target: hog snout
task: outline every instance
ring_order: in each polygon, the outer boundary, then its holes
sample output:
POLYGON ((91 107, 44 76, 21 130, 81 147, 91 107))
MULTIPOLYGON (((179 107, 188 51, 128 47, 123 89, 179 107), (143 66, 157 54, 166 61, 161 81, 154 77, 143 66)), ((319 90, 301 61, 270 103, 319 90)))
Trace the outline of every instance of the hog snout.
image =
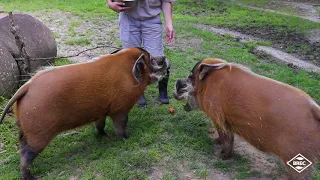
POLYGON ((186 79, 178 79, 176 82, 174 95, 173 95, 175 99, 180 100, 185 99, 186 92, 187 94, 188 92, 187 85, 188 87, 186 79))

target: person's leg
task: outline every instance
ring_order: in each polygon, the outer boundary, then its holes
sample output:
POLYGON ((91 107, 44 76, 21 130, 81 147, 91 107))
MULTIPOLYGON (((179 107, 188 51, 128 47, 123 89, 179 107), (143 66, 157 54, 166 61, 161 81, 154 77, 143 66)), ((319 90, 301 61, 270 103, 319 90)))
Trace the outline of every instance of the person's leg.
MULTIPOLYGON (((120 32, 120 39, 122 42, 122 48, 139 47, 141 47, 142 43, 141 32, 141 25, 140 21, 133 18, 129 16, 122 12, 121 12, 119 16, 120 32)), ((144 95, 143 95, 139 98, 138 103, 139 105, 145 107, 146 105, 146 101, 144 95)))
MULTIPOLYGON (((162 38, 162 24, 161 19, 159 14, 157 17, 151 18, 144 21, 143 20, 141 25, 142 33, 142 39, 144 46, 145 49, 153 56, 163 56, 164 54, 164 50, 162 38)), ((159 82, 159 94, 160 102, 164 104, 168 104, 169 103, 169 99, 167 95, 167 89, 170 71, 169 70, 170 66, 167 71, 168 71, 167 76, 160 81, 159 82)))
POLYGON ((125 13, 121 12, 119 15, 120 34, 120 39, 122 43, 122 48, 141 47, 142 44, 141 31, 140 21, 135 19, 130 16, 126 15, 125 13))

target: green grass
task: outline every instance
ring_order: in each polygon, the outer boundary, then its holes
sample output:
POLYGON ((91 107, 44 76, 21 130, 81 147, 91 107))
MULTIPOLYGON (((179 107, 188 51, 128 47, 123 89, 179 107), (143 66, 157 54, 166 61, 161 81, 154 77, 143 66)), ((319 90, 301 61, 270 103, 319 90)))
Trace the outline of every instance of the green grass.
POLYGON ((74 45, 85 46, 91 44, 90 40, 86 38, 78 38, 80 39, 76 39, 70 40, 65 42, 65 44, 70 45, 74 45))
POLYGON ((1 108, 5 106, 8 100, 5 98, 1 96, 0 97, 0 108, 1 106, 0 110, 0 114, 2 114, 3 109, 1 108))
POLYGON ((40 0, 2 0, 0 3, 0 7, 3 7, 3 10, 7 11, 11 11, 15 12, 20 11, 26 11, 49 10, 59 10, 68 12, 72 12, 75 15, 77 15, 84 18, 89 18, 92 16, 112 16, 116 14, 116 13, 110 10, 107 6, 106 1, 96 0, 89 1, 81 0, 64 1, 60 0, 48 0, 44 1, 40 0), (23 6, 20 5, 23 4, 23 6))
MULTIPOLYGON (((176 21, 189 22, 211 25, 213 26, 227 28, 247 34, 253 35, 260 38, 270 40, 274 46, 282 48, 288 52, 293 52, 301 56, 305 56, 310 60, 320 64, 320 52, 313 45, 309 44, 307 39, 305 36, 309 31, 316 28, 320 28, 320 23, 315 23, 296 17, 284 15, 276 13, 260 11, 239 6, 228 1, 223 2, 221 1, 207 1, 203 4, 187 0, 180 0, 178 5, 174 9, 176 21)), ((263 1, 257 1, 262 3, 263 1)))
POLYGON ((263 173, 253 170, 251 171, 252 166, 250 160, 246 157, 237 154, 233 154, 234 158, 231 160, 224 161, 220 160, 214 162, 213 167, 214 167, 221 170, 222 171, 228 173, 235 172, 236 174, 234 178, 239 179, 244 179, 253 176, 259 176, 263 173))
POLYGON ((77 35, 77 31, 76 33, 75 28, 79 26, 80 24, 80 22, 76 21, 72 21, 74 22, 71 22, 68 29, 69 33, 69 35, 73 37, 77 35))
POLYGON ((52 64, 55 66, 59 66, 71 64, 73 63, 71 60, 64 58, 60 59, 58 59, 52 64))
POLYGON ((247 5, 253 6, 265 9, 275 10, 281 12, 281 13, 285 13, 295 15, 299 15, 299 11, 293 7, 286 5, 285 4, 278 1, 260 0, 237 0, 237 2, 247 5))
POLYGON ((268 12, 264 12, 257 10, 250 9, 231 4, 225 3, 219 3, 215 1, 206 1, 205 4, 194 4, 192 1, 184 0, 179 1, 179 5, 175 7, 175 11, 177 20, 206 24, 225 27, 234 28, 242 28, 247 26, 259 28, 260 27, 270 26, 274 27, 280 31, 286 31, 290 30, 299 33, 305 33, 307 29, 320 28, 320 23, 314 23, 298 18, 274 13, 268 12))
MULTIPOLYGON (((210 12, 201 12, 197 6, 193 8, 187 0, 179 0, 175 7, 175 27, 177 38, 177 47, 166 49, 165 53, 171 61, 171 72, 169 84, 169 93, 171 100, 169 105, 158 105, 158 90, 156 85, 149 86, 146 91, 146 97, 149 105, 145 110, 135 106, 130 113, 128 126, 130 133, 130 137, 127 141, 116 138, 111 120, 107 119, 106 131, 108 132, 108 137, 96 137, 94 128, 90 125, 72 130, 79 133, 66 136, 60 135, 53 140, 34 162, 32 171, 34 175, 43 179, 69 179, 73 177, 80 179, 148 179, 154 167, 159 167, 163 174, 163 178, 168 180, 181 179, 181 173, 192 173, 198 179, 210 179, 210 169, 225 173, 233 179, 244 179, 265 176, 263 172, 253 170, 252 163, 248 157, 236 153, 231 160, 223 161, 213 156, 212 150, 218 148, 212 139, 208 136, 207 131, 211 126, 210 120, 201 111, 193 111, 188 113, 183 110, 183 103, 177 101, 172 98, 175 80, 189 75, 190 71, 199 60, 209 57, 218 57, 231 62, 240 63, 249 67, 255 72, 292 85, 300 88, 310 94, 316 101, 320 102, 319 88, 320 84, 320 75, 272 63, 258 58, 250 53, 257 44, 272 44, 268 41, 264 42, 243 43, 227 36, 214 35, 207 31, 197 29, 193 26, 193 22, 204 23, 226 27, 243 27, 247 26, 260 27, 271 24, 275 28, 302 33, 307 30, 319 26, 309 22, 304 26, 298 23, 306 22, 296 18, 289 18, 268 13, 262 13, 258 11, 250 11, 236 6, 216 3, 206 4, 205 11, 210 8, 210 12), (167 110, 171 107, 175 107, 175 114, 171 115, 167 110), (179 40, 185 40, 190 46, 184 47, 179 40), (201 13, 193 16, 194 12, 201 13)), ((0 5, 7 10, 13 9, 22 11, 43 9, 68 11, 86 18, 93 18, 103 16, 115 19, 116 14, 107 9, 104 1, 95 0, 91 1, 74 0, 68 1, 49 0, 43 1, 10 0, 1 1, 0 5), (24 3, 24 7, 16 6, 24 3)), ((9 160, 5 163, 0 165, 0 179, 19 179, 19 159, 17 141, 17 130, 14 121, 14 117, 7 116, 0 128, 0 152, 6 149, 5 153, 0 154, 0 161, 9 160)), ((57 66, 72 63, 66 59, 60 59, 53 64, 57 66)), ((319 164, 314 174, 315 178, 320 177, 320 169, 319 164)), ((4 106, 7 100, 0 100, 0 107, 4 106)), ((91 40, 83 40, 85 45, 91 40)), ((74 22, 73 27, 80 26, 74 22)))

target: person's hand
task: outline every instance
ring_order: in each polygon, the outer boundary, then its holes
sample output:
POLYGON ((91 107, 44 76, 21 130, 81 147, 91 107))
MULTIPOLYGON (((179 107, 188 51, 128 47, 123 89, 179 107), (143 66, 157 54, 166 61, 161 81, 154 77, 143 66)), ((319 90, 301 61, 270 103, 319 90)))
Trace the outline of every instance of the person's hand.
POLYGON ((125 7, 123 2, 113 2, 110 0, 108 0, 108 4, 109 8, 113 10, 114 11, 119 13, 120 12, 126 11, 132 8, 130 7, 125 7))
POLYGON ((166 28, 166 43, 170 43, 174 42, 175 38, 175 33, 172 25, 167 25, 166 28))

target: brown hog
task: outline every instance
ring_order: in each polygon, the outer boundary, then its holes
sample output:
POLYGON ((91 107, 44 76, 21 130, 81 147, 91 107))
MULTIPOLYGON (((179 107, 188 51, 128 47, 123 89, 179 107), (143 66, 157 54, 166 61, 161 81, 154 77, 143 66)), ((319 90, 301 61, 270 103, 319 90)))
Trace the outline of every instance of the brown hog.
MULTIPOLYGON (((217 59, 206 59, 199 62, 193 69, 189 77, 185 79, 179 79, 176 83, 175 98, 179 100, 184 99, 189 100, 184 109, 189 110, 193 107, 198 107, 202 110, 210 117, 218 132, 219 136, 218 142, 222 143, 221 157, 224 159, 230 157, 233 147, 234 133, 239 135, 259 150, 272 153, 278 156, 285 164, 289 173, 289 179, 293 180, 308 179, 312 179, 312 168, 308 167, 300 173, 288 166, 287 162, 299 154, 310 160, 314 166, 320 156, 320 108, 310 96, 301 90, 289 85, 255 74, 241 65, 233 64, 217 59)), ((308 165, 307 160, 304 165, 308 165)))
POLYGON ((17 119, 17 124, 20 129, 19 135, 21 170, 23 179, 31 179, 30 166, 33 160, 49 143, 55 136, 64 131, 94 122, 98 134, 105 135, 105 120, 107 116, 112 118, 117 136, 124 138, 128 138, 127 124, 129 112, 142 94, 149 83, 157 81, 166 75, 169 62, 164 56, 158 57, 152 57, 145 50, 138 48, 127 48, 119 51, 113 54, 102 56, 96 60, 89 62, 63 66, 38 72, 35 76, 19 89, 6 106, 0 120, 0 124, 3 119, 10 106, 15 103, 15 112, 17 119))

